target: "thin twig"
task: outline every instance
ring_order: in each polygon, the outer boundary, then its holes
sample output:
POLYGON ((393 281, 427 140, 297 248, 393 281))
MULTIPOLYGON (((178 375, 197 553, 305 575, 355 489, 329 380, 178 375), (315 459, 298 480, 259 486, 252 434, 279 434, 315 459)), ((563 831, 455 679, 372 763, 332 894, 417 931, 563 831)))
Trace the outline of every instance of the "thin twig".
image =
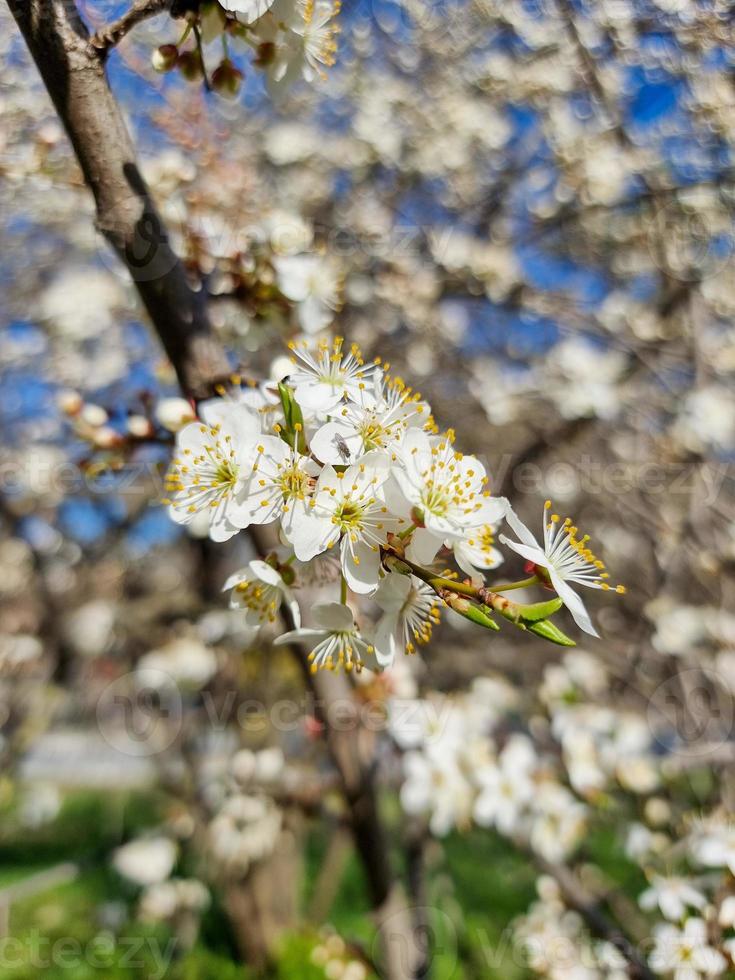
POLYGON ((132 6, 119 18, 108 25, 101 28, 90 38, 90 44, 97 50, 106 51, 115 46, 136 26, 146 20, 170 8, 172 0, 135 0, 132 6))

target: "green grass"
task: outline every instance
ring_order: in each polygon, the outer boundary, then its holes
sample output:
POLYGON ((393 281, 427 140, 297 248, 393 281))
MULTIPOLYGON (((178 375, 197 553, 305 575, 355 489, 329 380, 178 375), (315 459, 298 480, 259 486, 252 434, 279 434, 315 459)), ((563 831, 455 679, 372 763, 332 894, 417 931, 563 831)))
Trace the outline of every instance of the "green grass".
MULTIPOLYGON (((70 795, 55 823, 33 832, 15 827, 5 818, 0 836, 0 887, 63 861, 77 861, 81 874, 73 881, 17 903, 11 911, 11 940, 0 944, 0 980, 34 980, 39 975, 38 958, 45 957, 43 975, 51 980, 114 980, 168 978, 175 980, 255 980, 253 975, 236 962, 235 944, 227 918, 215 898, 203 921, 198 943, 185 956, 168 961, 170 933, 163 927, 147 927, 127 918, 111 942, 110 915, 122 902, 130 904, 135 897, 109 867, 109 854, 120 842, 160 822, 163 802, 156 795, 79 794, 70 795)), ((492 833, 476 830, 464 835, 453 835, 430 849, 427 890, 428 922, 435 950, 431 980, 523 980, 530 976, 513 946, 510 924, 534 900, 535 869, 509 843, 492 833)), ((375 933, 364 886, 363 871, 354 852, 349 853, 328 920, 345 941, 374 954, 375 933)), ((284 940, 273 980, 321 980, 324 974, 308 960, 318 933, 307 927, 284 940)), ((617 842, 610 831, 589 839, 587 846, 616 880, 628 875, 622 886, 632 888, 629 863, 621 861, 617 842)), ((316 823, 306 839, 304 909, 308 904, 328 843, 328 830, 316 823)), ((398 842, 401 817, 390 800, 386 808, 398 842)), ((394 858, 398 867, 402 856, 397 843, 394 858)))

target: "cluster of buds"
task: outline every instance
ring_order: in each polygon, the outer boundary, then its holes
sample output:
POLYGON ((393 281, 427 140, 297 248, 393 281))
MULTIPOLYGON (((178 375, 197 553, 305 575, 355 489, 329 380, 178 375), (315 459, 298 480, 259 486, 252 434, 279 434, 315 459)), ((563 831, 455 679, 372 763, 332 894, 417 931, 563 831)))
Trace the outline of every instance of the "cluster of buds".
MULTIPOLYGON (((110 425, 110 417, 106 409, 96 403, 85 402, 81 394, 73 390, 67 390, 60 394, 57 401, 59 408, 71 421, 76 435, 97 449, 104 450, 114 449, 124 442, 125 436, 110 425)), ((131 416, 131 421, 134 428, 147 420, 139 416, 131 416)))
POLYGON ((241 41, 254 55, 252 62, 255 67, 265 72, 269 86, 274 94, 279 94, 300 76, 309 82, 324 75, 323 69, 332 65, 335 59, 337 29, 333 21, 339 11, 339 0, 197 0, 197 2, 174 3, 171 15, 185 19, 185 29, 177 43, 167 43, 158 47, 151 58, 154 70, 166 73, 177 69, 186 80, 205 82, 210 89, 227 98, 236 98, 245 74, 229 55, 229 41, 241 41), (216 67, 208 75, 203 48, 218 38, 222 41, 223 54, 216 67))
POLYGON ((118 471, 123 469, 129 456, 139 445, 156 442, 165 444, 171 441, 173 435, 195 419, 195 411, 190 402, 180 397, 163 398, 155 402, 148 394, 141 397, 141 411, 128 413, 123 419, 115 418, 112 411, 97 403, 86 401, 79 392, 69 389, 59 393, 56 404, 69 421, 74 435, 94 451, 93 457, 81 464, 89 474, 98 476, 107 471, 118 471))

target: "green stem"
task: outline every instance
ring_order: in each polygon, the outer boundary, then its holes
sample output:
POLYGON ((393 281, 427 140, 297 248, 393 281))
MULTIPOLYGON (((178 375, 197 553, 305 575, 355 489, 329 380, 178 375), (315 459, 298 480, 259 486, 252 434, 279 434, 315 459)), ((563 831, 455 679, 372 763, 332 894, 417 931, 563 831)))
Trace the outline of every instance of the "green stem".
POLYGON ((204 87, 209 93, 211 90, 211 85, 207 73, 204 58, 201 34, 198 25, 192 22, 192 29, 194 33, 196 42, 196 48, 199 55, 203 75, 204 87))
POLYGON ((407 566, 416 576, 429 584, 436 590, 447 589, 456 593, 473 598, 478 598, 477 591, 474 587, 465 584, 451 579, 438 576, 432 571, 416 564, 405 557, 392 556, 393 560, 407 566))
POLYGON ((347 583, 346 578, 342 574, 340 584, 340 601, 344 606, 347 602, 347 583))
MULTIPOLYGON (((417 565, 405 557, 389 552, 383 558, 385 566, 403 574, 411 572, 431 586, 445 603, 465 617, 479 624, 494 629, 498 627, 490 618, 492 613, 497 613, 520 629, 530 631, 550 641, 563 646, 575 646, 574 642, 564 635, 549 619, 562 605, 562 601, 558 596, 545 602, 530 604, 517 603, 498 593, 497 589, 484 587, 476 588, 470 585, 437 575, 432 571, 417 565), (478 605, 469 604, 468 599, 478 605)), ((519 588, 537 582, 536 576, 521 582, 507 585, 501 588, 519 588)))
POLYGON ((513 583, 506 583, 492 586, 492 591, 498 593, 516 589, 526 588, 535 585, 541 581, 538 576, 534 575, 530 577, 513 583))

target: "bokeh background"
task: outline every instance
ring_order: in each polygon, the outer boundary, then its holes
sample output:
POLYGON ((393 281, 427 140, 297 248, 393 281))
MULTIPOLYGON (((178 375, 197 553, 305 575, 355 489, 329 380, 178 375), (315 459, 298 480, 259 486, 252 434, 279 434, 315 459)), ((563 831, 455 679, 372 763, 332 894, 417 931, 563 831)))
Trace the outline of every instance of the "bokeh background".
MULTIPOLYGON (((732 7, 716 0, 356 1, 343 5, 338 63, 315 85, 297 85, 275 105, 259 72, 248 65, 239 99, 227 101, 178 75, 152 72, 151 51, 181 33, 166 15, 141 25, 110 57, 109 76, 137 145, 141 166, 190 272, 205 284, 216 330, 245 376, 267 375, 289 338, 313 327, 314 307, 292 302, 279 289, 273 256, 309 253, 341 299, 315 298, 318 315, 371 356, 381 355, 431 402, 438 422, 456 428, 458 444, 486 460, 495 492, 506 494, 534 528, 546 496, 588 533, 628 595, 589 600, 602 634, 569 654, 518 634, 479 635, 448 619, 423 655, 364 688, 389 720, 373 737, 386 823, 415 905, 429 910, 436 978, 619 977, 636 975, 557 891, 559 874, 571 873, 648 957, 662 912, 638 904, 654 875, 680 874, 706 894, 711 943, 722 945, 733 932, 717 918, 735 872, 701 871, 693 841, 705 821, 719 821, 732 838, 735 663, 733 454, 735 450, 734 60, 732 7), (477 817, 475 773, 516 741, 532 746, 534 784, 555 790, 531 817, 522 799, 506 817, 477 817), (464 718, 465 733, 428 752, 402 730, 393 702, 429 705, 464 718), (528 954, 538 934, 562 944, 566 958, 528 954), (458 741, 478 746, 473 759, 462 758, 458 741)), ((242 882, 262 896, 277 943, 274 976, 356 979, 374 975, 374 931, 360 869, 298 667, 263 641, 253 648, 219 590, 227 574, 251 554, 247 541, 224 550, 172 523, 158 502, 170 441, 156 411, 177 386, 122 267, 95 231, 91 196, 5 5, 0 10, 1 279, 0 684, 0 977, 36 977, 40 956, 49 977, 255 977, 242 882), (177 680, 172 690, 149 682, 161 667, 177 680), (283 701, 297 708, 277 725, 271 707, 283 701)), ((106 22, 126 5, 90 0, 78 4, 90 26, 106 22)))

